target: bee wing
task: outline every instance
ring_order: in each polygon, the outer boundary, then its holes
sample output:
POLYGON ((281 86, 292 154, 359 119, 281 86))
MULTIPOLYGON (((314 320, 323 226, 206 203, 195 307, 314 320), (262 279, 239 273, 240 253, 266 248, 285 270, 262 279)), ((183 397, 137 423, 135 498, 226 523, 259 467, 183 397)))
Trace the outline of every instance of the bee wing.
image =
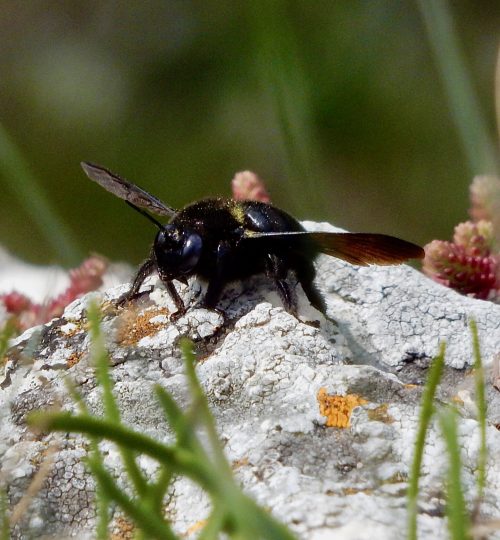
POLYGON ((312 241, 320 252, 346 261, 352 264, 362 266, 375 265, 391 265, 403 263, 409 259, 422 259, 425 254, 423 248, 410 242, 394 237, 382 234, 354 233, 308 232, 278 232, 264 233, 248 231, 246 238, 269 238, 282 239, 290 243, 296 241, 298 245, 302 239, 307 239, 312 241))
POLYGON ((160 200, 146 191, 122 178, 103 167, 87 162, 81 162, 82 167, 87 176, 109 192, 133 205, 147 210, 161 216, 167 216, 172 217, 176 212, 174 209, 166 205, 160 200))

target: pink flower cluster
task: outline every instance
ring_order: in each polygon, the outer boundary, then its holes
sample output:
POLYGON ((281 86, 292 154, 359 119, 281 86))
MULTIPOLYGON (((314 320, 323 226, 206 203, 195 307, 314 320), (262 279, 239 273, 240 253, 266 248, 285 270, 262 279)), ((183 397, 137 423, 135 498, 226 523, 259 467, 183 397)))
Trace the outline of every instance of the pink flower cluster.
POLYGON ((457 225, 452 242, 434 240, 425 247, 426 255, 423 264, 423 271, 435 281, 454 289, 463 294, 470 295, 476 298, 500 302, 500 252, 498 248, 498 243, 500 239, 500 221, 498 212, 500 211, 500 180, 491 176, 480 176, 475 178, 471 186, 471 198, 472 204, 470 213, 473 220, 457 225))
POLYGON ((70 284, 67 289, 57 296, 42 303, 36 303, 23 294, 15 291, 0 295, 0 300, 4 305, 7 312, 12 318, 18 329, 22 331, 35 325, 44 323, 61 315, 67 305, 85 293, 95 290, 102 285, 102 278, 108 266, 107 260, 99 256, 93 255, 88 258, 78 267, 69 271, 70 284))
POLYGON ((250 171, 243 171, 235 174, 235 175, 232 181, 232 197, 236 200, 253 200, 268 203, 270 202, 270 198, 263 181, 254 173, 250 171))
POLYGON ((423 266, 423 271, 437 282, 454 289, 463 294, 471 295, 477 298, 494 300, 500 291, 500 256, 492 254, 487 237, 480 233, 487 229, 491 229, 491 222, 481 221, 476 224, 469 222, 460 224, 456 227, 453 242, 434 240, 424 248, 426 253, 423 266))

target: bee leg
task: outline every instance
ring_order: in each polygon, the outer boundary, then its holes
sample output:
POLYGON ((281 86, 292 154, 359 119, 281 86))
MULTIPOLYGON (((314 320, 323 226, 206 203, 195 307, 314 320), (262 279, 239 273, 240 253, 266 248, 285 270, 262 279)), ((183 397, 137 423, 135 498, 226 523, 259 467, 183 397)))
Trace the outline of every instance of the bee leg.
POLYGON ((222 316, 223 322, 225 319, 225 312, 221 309, 216 307, 219 301, 223 290, 226 283, 225 280, 218 276, 213 278, 209 281, 207 289, 203 300, 199 303, 197 307, 208 309, 214 311, 222 316))
POLYGON ((131 287, 127 292, 120 296, 116 302, 116 306, 123 306, 127 302, 133 299, 137 298, 143 294, 139 292, 141 286, 147 277, 156 269, 156 265, 152 259, 147 259, 142 265, 139 269, 131 287))
POLYGON ((200 304, 200 308, 201 307, 218 311, 216 307, 221 296, 225 283, 219 276, 213 278, 209 281, 207 289, 204 297, 200 304))
POLYGON ((226 270, 230 253, 230 247, 226 242, 222 242, 218 245, 217 252, 217 260, 215 264, 216 272, 209 281, 205 295, 203 299, 199 304, 200 307, 212 310, 220 314, 225 320, 225 314, 223 310, 216 308, 222 294, 224 288, 227 282, 226 275, 226 270))
POLYGON ((303 290, 312 306, 326 316, 327 307, 323 297, 320 292, 314 284, 314 280, 316 273, 313 263, 309 261, 303 261, 295 267, 297 278, 301 285, 303 290))
POLYGON ((287 312, 298 318, 297 302, 295 296, 292 292, 286 280, 288 272, 288 267, 285 261, 274 255, 269 254, 266 263, 266 275, 274 280, 278 293, 287 312))
POLYGON ((175 286, 171 280, 161 279, 175 304, 177 309, 178 310, 170 315, 170 319, 173 323, 180 318, 180 317, 186 313, 186 308, 183 301, 178 292, 175 286))

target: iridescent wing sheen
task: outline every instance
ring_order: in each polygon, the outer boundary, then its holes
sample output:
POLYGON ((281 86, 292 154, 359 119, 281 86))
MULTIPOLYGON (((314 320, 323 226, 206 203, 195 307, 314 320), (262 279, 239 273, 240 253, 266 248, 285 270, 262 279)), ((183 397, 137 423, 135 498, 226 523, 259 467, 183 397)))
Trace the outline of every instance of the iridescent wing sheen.
POLYGON ((122 178, 105 168, 98 165, 87 162, 82 162, 81 165, 84 171, 89 178, 97 183, 103 188, 134 206, 147 210, 157 215, 172 217, 176 212, 174 209, 166 205, 160 200, 146 191, 122 178))

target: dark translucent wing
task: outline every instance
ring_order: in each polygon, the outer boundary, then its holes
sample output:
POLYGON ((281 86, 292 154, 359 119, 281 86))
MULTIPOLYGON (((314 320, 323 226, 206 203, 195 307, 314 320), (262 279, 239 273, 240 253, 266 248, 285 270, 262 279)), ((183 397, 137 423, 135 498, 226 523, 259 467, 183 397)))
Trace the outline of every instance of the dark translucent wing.
POLYGON ((306 238, 314 243, 319 251, 346 261, 354 265, 365 266, 373 264, 380 265, 390 265, 399 264, 413 258, 418 259, 423 258, 425 254, 423 249, 417 245, 398 238, 382 234, 356 233, 302 232, 293 232, 261 233, 249 231, 247 238, 267 238, 272 237, 277 239, 282 238, 288 242, 295 237, 299 242, 301 238, 306 238))
POLYGON ((81 166, 89 178, 97 183, 102 187, 116 196, 136 206, 152 212, 158 215, 171 217, 177 212, 166 205, 160 200, 141 188, 121 178, 103 167, 87 162, 82 162, 81 166))
POLYGON ((311 233, 311 238, 319 247, 322 252, 354 264, 363 266, 372 264, 383 265, 399 264, 409 259, 422 259, 425 255, 424 249, 417 245, 395 237, 381 234, 359 233, 319 233, 311 233))

